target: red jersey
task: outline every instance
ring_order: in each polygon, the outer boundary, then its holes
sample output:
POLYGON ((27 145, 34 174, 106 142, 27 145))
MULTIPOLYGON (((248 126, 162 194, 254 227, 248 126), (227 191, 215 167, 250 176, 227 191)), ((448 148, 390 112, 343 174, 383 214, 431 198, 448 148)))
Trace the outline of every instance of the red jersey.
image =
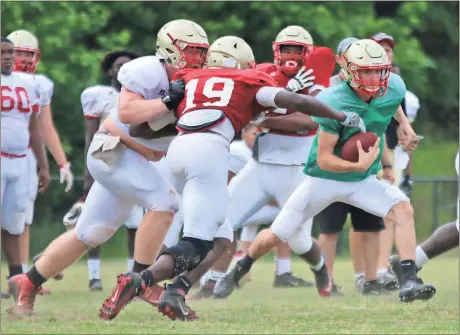
POLYGON ((175 74, 174 79, 183 79, 186 84, 186 89, 185 96, 177 108, 177 117, 179 118, 183 115, 192 111, 206 109, 217 109, 222 111, 231 122, 236 134, 252 120, 256 116, 268 108, 260 105, 255 98, 258 91, 261 87, 268 86, 277 87, 276 81, 269 76, 261 72, 249 69, 244 70, 232 69, 208 69, 184 69, 179 71, 175 74))
MULTIPOLYGON (((329 82, 335 67, 334 53, 330 48, 322 47, 315 47, 312 51, 306 58, 304 64, 306 70, 312 69, 315 77, 314 86, 305 89, 297 93, 309 95, 309 90, 323 89, 329 87, 329 82)), ((278 83, 277 87, 286 87, 291 77, 288 76, 281 72, 275 64, 267 63, 256 65, 256 69, 268 74, 278 83)), ((275 130, 270 130, 270 132, 282 135, 297 136, 311 136, 316 134, 317 128, 306 133, 296 132, 287 132, 275 130)), ((295 112, 295 110, 287 110, 285 113, 290 114, 295 112)))

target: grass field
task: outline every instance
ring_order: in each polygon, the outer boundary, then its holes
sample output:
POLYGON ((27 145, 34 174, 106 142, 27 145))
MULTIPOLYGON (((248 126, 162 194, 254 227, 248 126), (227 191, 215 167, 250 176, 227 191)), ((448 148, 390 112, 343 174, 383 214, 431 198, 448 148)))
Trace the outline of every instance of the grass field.
MULTIPOLYGON (((8 334, 164 334, 204 334, 313 334, 390 334, 411 333, 426 334, 459 334, 459 299, 458 258, 450 257, 439 258, 426 265, 421 274, 424 280, 436 286, 438 291, 430 302, 418 302, 408 305, 399 304, 396 294, 383 297, 362 297, 355 291, 351 263, 346 260, 339 260, 336 266, 336 282, 342 286, 345 297, 324 299, 319 297, 313 288, 277 289, 272 288, 274 265, 269 256, 254 268, 253 280, 240 291, 235 292, 227 301, 213 300, 194 302, 190 304, 200 315, 199 321, 185 323, 169 321, 143 302, 132 303, 112 322, 103 322, 98 319, 98 308, 114 287, 116 274, 125 269, 126 263, 122 261, 104 261, 102 267, 102 278, 105 291, 99 294, 87 291, 87 271, 85 263, 79 263, 66 271, 64 280, 60 282, 51 281, 45 286, 52 290, 52 295, 37 298, 36 308, 40 315, 26 322, 9 321, 4 313, 11 300, 2 300, 2 312, 1 333, 8 334)), ((312 279, 310 271, 297 259, 294 263, 294 273, 312 279)))

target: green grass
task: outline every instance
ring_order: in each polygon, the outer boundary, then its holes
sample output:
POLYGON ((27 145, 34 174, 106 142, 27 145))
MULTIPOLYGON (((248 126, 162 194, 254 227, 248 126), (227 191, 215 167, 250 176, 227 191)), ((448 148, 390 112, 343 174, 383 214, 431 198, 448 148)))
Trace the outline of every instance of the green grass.
MULTIPOLYGON (((102 267, 102 278, 105 290, 101 293, 89 292, 87 288, 87 269, 84 263, 77 264, 66 271, 64 280, 60 282, 51 281, 45 285, 52 290, 52 295, 37 298, 36 309, 41 315, 25 322, 8 321, 4 313, 10 301, 2 300, 2 334, 150 334, 154 333, 187 334, 195 333, 220 334, 288 334, 309 334, 313 333, 332 334, 434 334, 459 334, 458 311, 458 264, 458 258, 442 257, 424 266, 421 274, 426 282, 431 283, 437 287, 437 293, 431 301, 403 305, 397 299, 396 293, 388 297, 362 297, 355 291, 351 263, 345 260, 338 260, 336 267, 336 282, 342 286, 346 297, 325 299, 319 297, 313 288, 274 289, 272 285, 274 266, 269 256, 254 267, 253 280, 241 290, 236 292, 227 300, 210 300, 189 303, 201 315, 198 321, 185 323, 170 321, 146 304, 141 302, 132 303, 112 322, 103 322, 98 319, 98 308, 114 287, 116 274, 126 268, 125 261, 104 261, 102 267)), ((294 273, 312 279, 311 272, 299 261, 294 261, 294 273)))

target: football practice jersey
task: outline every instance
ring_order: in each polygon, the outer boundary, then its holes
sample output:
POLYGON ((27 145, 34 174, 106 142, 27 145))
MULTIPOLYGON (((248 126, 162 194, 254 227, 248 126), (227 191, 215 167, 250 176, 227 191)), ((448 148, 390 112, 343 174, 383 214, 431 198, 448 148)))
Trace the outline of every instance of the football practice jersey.
POLYGON ((101 85, 97 85, 86 88, 81 95, 81 101, 83 113, 86 119, 99 119, 100 124, 110 115, 111 111, 115 106, 118 96, 119 92, 115 88, 111 86, 101 85))
POLYGON ((263 87, 269 86, 276 87, 276 82, 269 76, 259 71, 249 69, 245 70, 212 68, 210 69, 200 69, 190 70, 184 69, 177 72, 175 76, 176 79, 183 79, 186 83, 186 93, 185 97, 178 106, 177 111, 178 118, 188 113, 199 110, 213 109, 222 111, 232 124, 235 135, 252 120, 256 116, 268 108, 259 103, 256 97, 257 92, 263 87))
POLYGON ((17 71, 13 72, 22 77, 26 80, 30 82, 31 86, 34 88, 36 96, 40 97, 39 98, 39 103, 40 107, 46 106, 50 104, 53 96, 54 90, 54 83, 49 78, 44 75, 37 74, 33 74, 17 71))
MULTIPOLYGON (((285 131, 271 130, 258 135, 254 147, 253 154, 253 158, 262 163, 286 165, 303 165, 310 149, 311 140, 309 137, 316 135, 317 129, 309 131, 289 132, 285 131)), ((314 85, 297 93, 308 95, 317 90, 321 90, 329 86, 329 79, 335 66, 333 53, 330 48, 319 47, 314 49, 305 61, 305 70, 312 69, 315 77, 314 85)), ((267 73, 277 81, 279 87, 286 87, 291 78, 280 71, 275 64, 265 63, 257 66, 256 69, 267 73)), ((279 110, 277 111, 286 114, 290 114, 295 112, 295 110, 279 110)))
POLYGON ((24 76, 23 73, 14 72, 9 75, 1 75, 1 151, 13 155, 26 155, 30 137, 29 128, 31 113, 39 111, 39 97, 36 85, 34 85, 29 76, 24 76))
MULTIPOLYGON (((121 68, 118 74, 118 79, 124 88, 141 96, 146 100, 161 98, 169 93, 169 79, 165 67, 165 62, 161 57, 155 56, 145 56, 130 61, 124 64, 121 68)), ((149 148, 159 151, 166 151, 174 136, 154 139, 144 139, 132 137, 135 141, 149 148)), ((128 125, 124 124, 119 120, 117 107, 118 99, 116 99, 115 108, 113 108, 110 115, 115 123, 126 135, 130 136, 128 125)))

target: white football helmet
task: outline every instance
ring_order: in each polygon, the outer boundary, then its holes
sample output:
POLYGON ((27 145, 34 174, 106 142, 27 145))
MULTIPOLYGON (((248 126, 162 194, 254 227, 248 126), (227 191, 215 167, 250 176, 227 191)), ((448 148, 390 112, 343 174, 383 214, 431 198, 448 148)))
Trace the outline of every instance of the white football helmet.
POLYGON ((216 40, 209 48, 206 61, 206 66, 209 67, 231 68, 238 69, 247 69, 255 67, 255 61, 252 49, 243 39, 235 36, 225 36, 216 40))
POLYGON ((195 22, 187 20, 181 19, 168 22, 158 32, 156 44, 157 54, 165 59, 168 64, 177 68, 200 68, 204 65, 206 57, 206 52, 209 47, 207 35, 203 28, 195 22))
POLYGON ((346 52, 342 56, 345 62, 343 68, 350 86, 360 93, 374 97, 384 96, 388 88, 391 65, 391 63, 383 47, 373 40, 367 39, 359 40, 350 45, 346 52), (380 72, 378 79, 364 79, 363 76, 362 71, 368 71, 370 70, 379 70, 380 72))
POLYGON ((37 64, 40 58, 40 52, 38 40, 33 34, 28 31, 24 30, 18 30, 9 34, 7 38, 13 43, 15 52, 19 51, 22 52, 30 52, 33 54, 32 59, 26 58, 16 55, 14 64, 13 71, 19 71, 31 73, 35 73, 37 64))
POLYGON ((300 26, 293 25, 285 28, 279 32, 274 42, 273 43, 274 59, 275 64, 279 67, 282 72, 289 75, 293 75, 297 73, 303 65, 306 57, 311 51, 313 48, 313 40, 309 32, 300 26), (283 46, 298 46, 303 47, 299 53, 288 52, 283 50, 283 46))

